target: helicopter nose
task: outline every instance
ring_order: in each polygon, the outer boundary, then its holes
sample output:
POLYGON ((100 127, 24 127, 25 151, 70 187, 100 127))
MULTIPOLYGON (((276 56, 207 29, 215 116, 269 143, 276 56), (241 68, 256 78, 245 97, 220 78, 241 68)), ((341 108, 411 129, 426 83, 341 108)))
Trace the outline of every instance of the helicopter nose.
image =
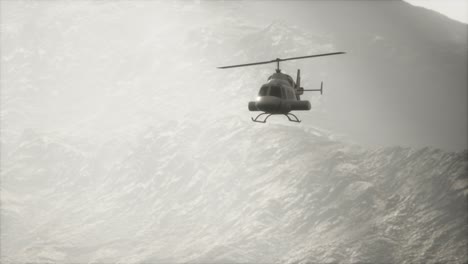
POLYGON ((281 101, 280 98, 272 96, 262 96, 257 99, 256 106, 259 110, 266 112, 274 112, 279 111, 281 101))

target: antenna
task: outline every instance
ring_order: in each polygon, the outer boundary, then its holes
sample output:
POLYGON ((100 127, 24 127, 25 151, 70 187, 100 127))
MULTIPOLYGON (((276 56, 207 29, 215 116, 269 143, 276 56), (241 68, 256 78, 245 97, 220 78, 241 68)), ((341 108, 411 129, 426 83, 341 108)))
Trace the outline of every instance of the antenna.
POLYGON ((335 55, 341 54, 345 54, 345 52, 332 52, 334 53, 329 53, 312 55, 296 57, 286 58, 285 59, 277 58, 273 60, 267 61, 258 62, 242 64, 226 66, 216 67, 219 69, 223 69, 239 67, 243 67, 257 65, 273 63, 277 62, 277 71, 280 71, 279 64, 281 61, 285 61, 301 59, 317 57, 335 55))

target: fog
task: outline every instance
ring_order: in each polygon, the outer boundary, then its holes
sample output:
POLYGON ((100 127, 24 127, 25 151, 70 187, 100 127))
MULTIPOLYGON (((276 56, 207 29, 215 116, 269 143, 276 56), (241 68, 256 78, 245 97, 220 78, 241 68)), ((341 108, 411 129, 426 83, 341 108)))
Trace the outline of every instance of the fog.
POLYGON ((284 263, 329 262, 466 262, 467 130, 467 25, 401 1, 194 1, 2 1, 0 10, 1 206, 1 262, 37 262, 168 263, 194 262, 239 263, 278 262, 284 263), (303 88, 315 89, 324 81, 324 94, 306 93, 302 98, 311 101, 312 111, 296 112, 302 123, 291 123, 283 116, 272 116, 265 125, 251 122, 247 102, 255 99, 260 87, 274 70, 275 64, 222 70, 218 66, 316 54, 343 50, 347 54, 281 63, 281 70, 293 76, 301 68, 303 88))
MULTIPOLYGON (((448 150, 466 150, 467 118, 467 42, 466 25, 449 20, 433 12, 397 1, 372 3, 366 1, 349 3, 316 1, 290 4, 286 2, 247 2, 155 3, 138 2, 130 3, 109 1, 98 3, 72 3, 8 2, 3 4, 2 77, 3 109, 10 109, 8 99, 19 92, 32 111, 21 118, 4 116, 4 127, 40 127, 44 129, 58 128, 95 115, 97 111, 106 111, 99 119, 108 123, 120 108, 118 104, 130 104, 143 97, 147 102, 137 104, 151 118, 155 118, 154 109, 176 116, 185 115, 184 110, 193 113, 202 108, 222 114, 248 117, 245 104, 254 99, 259 88, 273 70, 275 65, 217 71, 215 66, 334 51, 346 51, 348 55, 282 63, 283 71, 295 76, 296 69, 302 68, 304 87, 316 88, 324 80, 325 94, 321 97, 310 93, 305 96, 314 102, 312 112, 302 114, 306 126, 321 127, 364 144, 390 146, 431 146, 448 150), (204 100, 189 106, 183 104, 183 99, 201 95, 204 100), (165 101, 179 101, 179 108, 156 107, 165 101), (156 96, 175 99, 158 102, 152 98, 156 96), (245 82, 242 87, 231 88, 241 80, 245 82), (132 93, 122 97, 115 96, 123 91, 132 93), (225 109, 227 103, 237 107, 225 109)), ((142 118, 142 113, 133 113, 132 118, 142 118)))

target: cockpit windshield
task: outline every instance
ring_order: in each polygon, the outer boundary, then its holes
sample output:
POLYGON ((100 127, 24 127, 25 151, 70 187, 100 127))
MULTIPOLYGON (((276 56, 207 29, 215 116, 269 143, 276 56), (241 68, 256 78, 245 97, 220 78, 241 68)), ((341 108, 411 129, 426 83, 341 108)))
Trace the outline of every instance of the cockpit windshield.
POLYGON ((270 89, 270 94, 268 95, 273 96, 280 98, 282 97, 281 88, 280 86, 271 86, 270 89))
POLYGON ((268 85, 268 84, 262 86, 259 92, 259 96, 272 96, 280 98, 286 97, 288 97, 287 91, 282 87, 278 85, 268 85))

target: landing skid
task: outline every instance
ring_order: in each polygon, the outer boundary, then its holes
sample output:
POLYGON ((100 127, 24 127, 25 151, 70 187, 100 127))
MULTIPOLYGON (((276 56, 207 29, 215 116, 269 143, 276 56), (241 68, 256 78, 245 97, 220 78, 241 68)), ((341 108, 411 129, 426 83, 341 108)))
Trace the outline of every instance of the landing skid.
MULTIPOLYGON (((264 112, 258 115, 254 119, 253 117, 251 118, 253 122, 262 123, 266 123, 267 119, 272 115, 275 115, 273 114, 264 112), (266 115, 266 116, 263 120, 259 119, 259 118, 264 115, 266 115)), ((298 117, 291 113, 286 113, 288 114, 284 114, 288 119, 289 121, 298 123, 302 122, 298 119, 298 117)))

